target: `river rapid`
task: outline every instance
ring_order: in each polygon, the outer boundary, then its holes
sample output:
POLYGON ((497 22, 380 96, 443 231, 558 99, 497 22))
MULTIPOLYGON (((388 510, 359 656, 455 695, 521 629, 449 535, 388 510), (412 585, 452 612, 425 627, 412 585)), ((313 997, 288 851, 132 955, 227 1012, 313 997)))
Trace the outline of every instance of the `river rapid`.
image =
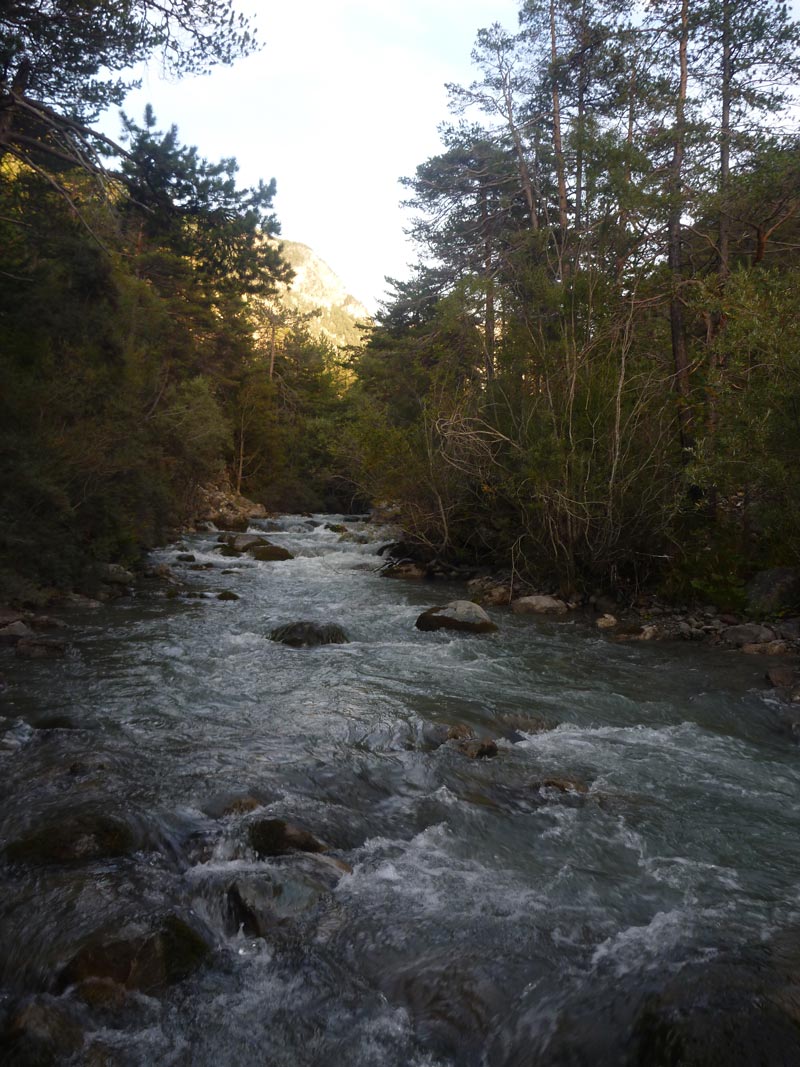
POLYGON ((380 530, 352 521, 345 525, 370 543, 343 540, 325 525, 342 517, 280 518, 265 536, 296 555, 282 563, 221 559, 214 533, 184 539, 203 571, 189 570, 174 545, 153 555, 184 577, 195 596, 167 599, 164 587, 69 616, 70 653, 63 660, 23 662, 4 652, 0 666, 8 682, 0 704, 0 1019, 19 1022, 20 1005, 36 1004, 40 1060, 25 1059, 24 1041, 9 1045, 8 1062, 271 1067, 483 1067, 800 1063, 800 910, 798 748, 778 732, 759 658, 687 645, 615 643, 582 617, 551 621, 489 609, 499 629, 491 634, 422 633, 413 626, 422 609, 465 595, 463 587, 380 578, 380 530), (82 987, 63 969, 87 943, 130 937, 157 924, 176 915, 212 947, 202 965, 161 990, 82 987), (135 846, 111 855, 46 859, 14 849, 14 842, 100 815, 125 826, 135 846), (250 826, 266 818, 288 820, 330 845, 330 853, 260 857, 251 849, 250 826), (295 650, 267 639, 272 628, 300 619, 343 625, 350 643, 295 650), (495 759, 472 760, 436 726, 461 724, 499 744, 495 759), (224 588, 241 599, 216 600, 224 588))

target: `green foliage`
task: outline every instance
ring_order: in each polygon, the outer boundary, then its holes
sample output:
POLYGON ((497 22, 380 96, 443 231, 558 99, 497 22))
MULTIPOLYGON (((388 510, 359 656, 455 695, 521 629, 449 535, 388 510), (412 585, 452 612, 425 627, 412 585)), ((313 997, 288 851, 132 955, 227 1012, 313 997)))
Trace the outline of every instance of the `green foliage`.
POLYGON ((358 404, 347 453, 354 478, 374 493, 402 502, 405 522, 420 538, 446 552, 496 560, 567 585, 668 579, 672 592, 739 605, 745 579, 759 566, 798 559, 800 516, 797 335, 797 141, 767 139, 763 115, 781 108, 798 63, 798 29, 781 7, 732 1, 691 10, 684 24, 675 6, 651 5, 646 28, 629 21, 629 5, 610 0, 580 5, 523 3, 519 36, 494 26, 479 33, 474 56, 481 78, 467 88, 449 86, 459 126, 443 128, 444 149, 406 180, 417 215, 412 228, 422 257, 413 279, 397 287, 356 365, 358 404), (676 112, 684 56, 689 67, 686 98, 676 112), (493 125, 474 125, 476 112, 493 125))
POLYGON ((108 0, 48 0, 36 4, 21 0, 6 0, 0 21, 0 93, 13 86, 17 93, 26 93, 36 99, 63 108, 69 115, 89 116, 111 103, 120 103, 130 83, 117 75, 158 52, 173 73, 202 73, 216 63, 230 64, 237 56, 249 54, 255 45, 247 19, 236 13, 231 0, 165 0, 159 3, 137 0, 122 4, 108 0))

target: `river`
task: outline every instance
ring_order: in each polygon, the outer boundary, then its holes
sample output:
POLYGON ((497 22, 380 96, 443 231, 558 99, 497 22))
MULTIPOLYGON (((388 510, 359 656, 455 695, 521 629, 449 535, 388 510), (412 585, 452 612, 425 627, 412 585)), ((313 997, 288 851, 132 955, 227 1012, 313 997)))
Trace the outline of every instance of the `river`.
POLYGON ((8 687, 0 698, 0 847, 99 813, 126 825, 136 845, 120 854, 48 862, 7 851, 0 872, 0 1019, 33 1000, 61 1022, 45 1024, 49 1062, 208 1067, 520 1067, 524 1065, 799 1064, 800 912, 798 749, 775 729, 776 714, 757 658, 690 645, 616 643, 581 616, 551 622, 489 609, 500 629, 487 635, 419 632, 413 624, 422 609, 464 595, 463 587, 382 579, 375 528, 348 521, 347 530, 373 539, 362 545, 326 527, 342 518, 289 516, 271 524, 267 536, 296 555, 284 563, 221 559, 214 534, 188 536, 183 544, 207 570, 190 570, 175 545, 153 554, 186 579, 195 596, 166 599, 163 588, 69 615, 71 649, 65 660, 26 662, 2 654, 8 687), (151 928, 165 915, 181 916, 213 949, 200 968, 156 994, 140 988, 91 999, 59 974, 85 943, 151 928), (266 818, 289 820, 330 845, 330 853, 259 858, 251 849, 250 826, 266 818), (343 625, 350 643, 298 650, 268 640, 271 629, 299 618, 343 625), (462 725, 499 743, 496 758, 475 761, 436 733, 437 724, 462 725), (223 588, 240 596, 233 602, 215 598, 223 588))

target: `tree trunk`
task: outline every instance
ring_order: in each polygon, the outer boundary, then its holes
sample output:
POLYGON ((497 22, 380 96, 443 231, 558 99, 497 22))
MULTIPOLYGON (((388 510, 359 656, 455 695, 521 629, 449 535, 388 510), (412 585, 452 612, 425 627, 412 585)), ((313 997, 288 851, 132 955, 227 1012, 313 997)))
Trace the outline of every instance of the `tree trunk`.
POLYGON ((519 129, 514 118, 514 106, 510 88, 506 79, 503 88, 504 100, 506 108, 508 125, 514 147, 521 187, 527 204, 530 222, 531 232, 538 232, 539 227, 537 203, 537 199, 534 193, 533 183, 519 129))
POLYGON ((719 190, 720 196, 719 241, 719 276, 721 288, 724 288, 730 273, 730 216, 727 209, 730 184, 731 116, 732 80, 733 74, 731 40, 731 0, 722 0, 723 27, 722 84, 722 101, 719 190))
POLYGON ((670 326, 676 388, 679 401, 679 417, 684 460, 688 461, 694 445, 688 351, 685 328, 682 289, 682 216, 684 204, 683 195, 683 171, 686 135, 686 120, 685 116, 688 81, 688 0, 681 0, 679 50, 680 77, 676 105, 675 132, 669 182, 670 204, 668 222, 668 263, 671 275, 670 312, 670 326))
POLYGON ((551 48, 553 120, 553 143, 557 176, 559 207, 559 220, 561 231, 561 247, 565 245, 568 221, 568 212, 564 157, 562 139, 560 104, 560 98, 556 73, 558 56, 556 32, 556 21, 555 0, 550 0, 549 9, 551 48))
POLYGON ((494 378, 494 357, 496 328, 495 313, 493 267, 493 253, 488 206, 488 201, 486 189, 481 187, 480 196, 480 205, 481 221, 484 243, 484 276, 486 289, 485 298, 485 321, 484 328, 485 364, 487 383, 494 378))

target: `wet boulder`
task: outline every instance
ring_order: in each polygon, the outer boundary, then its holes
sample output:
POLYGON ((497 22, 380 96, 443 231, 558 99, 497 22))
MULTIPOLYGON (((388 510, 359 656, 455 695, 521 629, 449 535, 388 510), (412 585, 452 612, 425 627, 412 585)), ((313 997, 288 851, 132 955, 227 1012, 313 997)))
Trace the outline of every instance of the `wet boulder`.
POLYGON ((26 623, 21 620, 17 620, 4 626, 0 627, 0 645, 15 645, 22 639, 35 637, 34 631, 26 623))
POLYGON ((401 561, 395 562, 389 561, 381 570, 381 576, 391 578, 407 580, 422 580, 429 577, 428 569, 425 565, 411 561, 401 561))
POLYGON ((507 605, 512 602, 513 592, 511 584, 498 583, 487 587, 482 591, 481 597, 484 603, 495 606, 502 605, 507 605))
POLYGON ((291 560, 295 558, 286 548, 264 541, 262 544, 248 548, 247 552, 254 560, 262 562, 277 562, 291 560))
POLYGON ((164 582, 173 585, 180 584, 180 580, 166 563, 161 563, 150 567, 145 571, 146 576, 157 581, 164 582))
POLYGON ((422 631, 433 631, 441 629, 472 633, 487 633, 497 630, 497 626, 490 618, 483 608, 471 601, 457 600, 442 606, 432 607, 421 614, 416 621, 416 628, 422 631))
MULTIPOLYGON (((800 708, 796 711, 790 709, 779 716, 776 723, 777 732, 788 738, 796 744, 800 743, 800 708)), ((800 704, 800 693, 798 693, 796 703, 800 704)))
POLYGON ((731 647, 741 648, 746 645, 766 644, 776 639, 776 633, 768 627, 757 623, 746 623, 727 627, 722 632, 722 642, 731 647))
POLYGON ((457 742, 455 746, 460 753, 470 759, 476 760, 492 758, 498 755, 498 750, 496 742, 490 739, 465 739, 457 742))
POLYGON ((632 1027, 634 1057, 630 1062, 638 1067, 660 1064, 690 1067, 746 1067, 800 1063, 800 1026, 798 1022, 797 988, 793 981, 782 988, 781 976, 774 969, 761 970, 752 960, 710 964, 704 971, 694 968, 669 981, 664 988, 646 998, 632 1027))
POLYGON ((550 595, 532 595, 515 599, 511 604, 512 611, 516 614, 562 615, 567 613, 569 609, 564 601, 550 595))
POLYGON ((267 802, 267 797, 248 792, 235 792, 229 791, 215 794, 202 804, 202 811, 213 819, 220 819, 240 815, 248 814, 256 810, 267 802))
POLYGON ((331 894, 343 876, 352 870, 345 862, 324 855, 296 854, 279 860, 266 869, 256 872, 242 872, 227 889, 225 896, 225 919, 229 934, 234 935, 240 930, 248 937, 266 937, 280 924, 306 913, 331 894))
POLYGON ((768 668, 765 674, 765 678, 773 688, 780 689, 792 689, 796 684, 800 684, 800 674, 792 666, 777 666, 768 668))
POLYGON ((15 648, 16 655, 22 658, 33 659, 45 659, 60 658, 66 655, 67 645, 64 640, 34 637, 35 638, 23 638, 17 641, 15 648))
POLYGON ((60 990, 93 979, 107 979, 127 989, 154 994, 188 977, 198 969, 210 954, 211 948, 205 938, 178 916, 170 915, 162 920, 158 927, 147 932, 120 939, 97 939, 82 947, 61 972, 57 985, 60 990))
POLYGON ((498 729, 527 734, 535 734, 554 730, 559 724, 555 721, 543 718, 541 716, 515 712, 500 714, 497 724, 498 729))
POLYGON ((596 627, 601 630, 610 630, 615 628, 618 624, 618 619, 614 616, 610 614, 605 614, 596 619, 596 627))
POLYGON ((191 563, 196 563, 196 557, 193 553, 185 552, 177 554, 176 558, 178 562, 191 563))
POLYGON ((99 570, 98 576, 103 583, 113 585, 128 586, 134 582, 134 574, 119 564, 108 563, 99 570))
POLYGON ((249 524, 249 518, 245 515, 238 515, 231 512, 226 512, 217 514, 212 517, 211 521, 216 528, 225 530, 245 532, 248 528, 249 524))
POLYGON ((336 624, 321 624, 310 621, 300 621, 275 628, 269 635, 271 640, 295 648, 303 648, 316 647, 329 644, 341 644, 348 643, 349 639, 343 628, 336 624))
POLYGON ((585 795, 590 790, 586 783, 578 779, 567 777, 548 777, 530 783, 530 790, 546 796, 548 792, 552 795, 562 794, 585 795))
POLYGON ((130 826, 120 819, 102 813, 68 816, 31 832, 6 845, 5 854, 8 861, 31 864, 54 864, 91 861, 124 856, 134 851, 137 846, 136 836, 130 826))
POLYGON ((48 1067, 63 1062, 80 1051, 84 1043, 84 1035, 81 1027, 64 1008, 49 998, 40 998, 15 1005, 10 1012, 6 1023, 0 1032, 0 1062, 9 1067, 48 1067))
POLYGON ((271 818, 254 821, 248 827, 248 839, 250 846, 259 858, 279 856, 294 852, 317 853, 327 852, 330 848, 308 831, 284 820, 271 818))
POLYGON ((224 590, 217 594, 217 599, 221 601, 237 601, 240 599, 239 595, 229 590, 224 590))
POLYGON ((245 534, 226 534, 221 536, 220 540, 238 552, 245 552, 256 546, 265 545, 269 543, 265 538, 257 534, 243 533, 245 534))
POLYGON ((745 644, 741 646, 740 651, 746 654, 755 655, 768 655, 775 656, 787 654, 790 650, 786 642, 778 640, 761 643, 745 644))

